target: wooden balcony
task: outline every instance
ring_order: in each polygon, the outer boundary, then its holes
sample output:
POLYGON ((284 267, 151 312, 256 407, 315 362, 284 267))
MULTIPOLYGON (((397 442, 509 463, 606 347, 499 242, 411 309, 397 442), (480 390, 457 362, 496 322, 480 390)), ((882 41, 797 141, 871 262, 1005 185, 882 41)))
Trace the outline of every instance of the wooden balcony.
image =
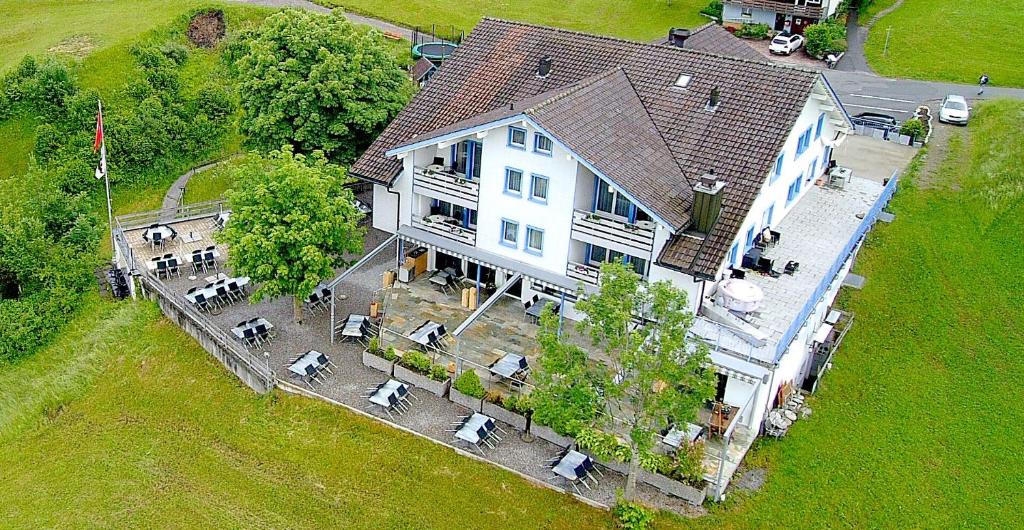
POLYGON ((438 166, 429 166, 425 168, 414 167, 413 192, 470 208, 476 209, 479 197, 479 182, 468 180, 453 172, 445 171, 438 166))
POLYGON ((649 260, 653 250, 655 231, 655 223, 648 221, 640 221, 634 224, 629 223, 599 214, 576 209, 573 215, 572 238, 578 241, 599 246, 649 260))
POLYGON ((727 0, 730 4, 759 8, 780 13, 802 17, 816 19, 821 19, 824 15, 824 9, 821 1, 810 0, 727 0))
POLYGON ((476 234, 476 230, 463 227, 462 226, 451 222, 432 220, 430 216, 426 217, 413 215, 412 220, 412 226, 441 236, 451 240, 463 243, 468 245, 475 246, 476 234))

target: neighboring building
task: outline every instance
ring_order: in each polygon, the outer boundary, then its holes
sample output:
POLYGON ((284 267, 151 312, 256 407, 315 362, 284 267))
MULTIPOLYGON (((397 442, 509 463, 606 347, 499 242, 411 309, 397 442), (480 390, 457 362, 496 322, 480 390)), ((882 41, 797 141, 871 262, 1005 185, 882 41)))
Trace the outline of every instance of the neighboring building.
POLYGON ((596 286, 601 262, 623 259, 648 280, 668 280, 688 293, 698 319, 693 332, 712 345, 712 359, 721 377, 717 399, 740 408, 741 423, 755 433, 782 390, 799 387, 817 365, 810 340, 826 315, 865 229, 860 217, 876 206, 883 185, 854 179, 843 191, 815 186, 831 158, 831 148, 852 129, 851 121, 825 79, 816 72, 658 44, 642 43, 486 18, 355 164, 350 173, 374 185, 373 227, 399 235, 401 241, 429 249, 429 269, 456 265, 468 275, 499 287, 516 273, 525 279, 511 292, 525 301, 537 296, 561 299, 565 318, 578 318, 571 305, 578 285, 596 286), (759 309, 744 314, 721 307, 712 299, 721 281, 740 268, 756 268, 756 248, 763 247, 769 228, 782 234, 774 251, 802 264, 797 275, 746 275, 765 295, 759 309))
POLYGON ((704 25, 691 29, 672 28, 666 37, 653 42, 657 44, 665 44, 700 51, 759 62, 766 62, 765 56, 750 46, 746 40, 737 37, 720 25, 714 22, 710 22, 704 25))
POLYGON ((413 65, 410 70, 410 78, 421 88, 431 77, 437 70, 437 66, 430 60, 424 57, 420 57, 413 65))
POLYGON ((774 30, 802 34, 805 27, 833 16, 845 0, 723 0, 723 24, 727 27, 737 27, 743 24, 765 23, 774 30))

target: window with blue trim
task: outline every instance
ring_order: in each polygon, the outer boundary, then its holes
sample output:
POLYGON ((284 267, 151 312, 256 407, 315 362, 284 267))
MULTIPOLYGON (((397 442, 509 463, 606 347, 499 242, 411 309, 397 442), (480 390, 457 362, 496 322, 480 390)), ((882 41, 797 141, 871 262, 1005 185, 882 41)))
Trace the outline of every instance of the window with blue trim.
POLYGON ((734 243, 731 248, 728 259, 730 266, 735 267, 737 266, 737 262, 739 247, 739 243, 734 243))
POLYGON ((748 230, 746 235, 745 242, 744 251, 746 251, 753 247, 754 240, 756 227, 752 225, 748 230))
POLYGON ((809 183, 817 174, 818 157, 816 157, 811 164, 809 168, 808 174, 806 175, 806 179, 809 183))
POLYGON ((510 126, 508 130, 508 146, 525 150, 527 138, 527 131, 522 128, 510 126))
POLYGON ((826 115, 825 113, 821 113, 819 116, 816 127, 815 138, 820 139, 823 130, 824 122, 826 115))
POLYGON ((531 175, 531 187, 530 198, 532 201, 546 203, 548 195, 548 189, 549 179, 546 177, 538 175, 531 175))
POLYGON ((468 179, 479 179, 482 155, 482 143, 471 140, 466 140, 452 146, 452 151, 453 165, 456 173, 463 174, 468 179))
POLYGON ((774 203, 768 207, 763 214, 762 225, 769 228, 772 224, 774 212, 774 203))
POLYGON ((541 255, 543 251, 543 246, 544 230, 535 227, 528 226, 526 230, 526 240, 524 250, 528 253, 537 255, 541 255))
POLYGON ((810 146, 811 141, 813 133, 813 127, 808 127, 806 131, 801 135, 798 142, 797 151, 798 156, 802 154, 807 151, 810 146))
POLYGON ((523 171, 513 168, 506 168, 505 173, 505 179, 504 190, 507 194, 521 196, 522 190, 523 171))
POLYGON ((501 226, 500 243, 505 246, 516 248, 518 241, 518 231, 519 225, 517 222, 505 219, 502 219, 501 226))
POLYGON ((799 195, 803 178, 803 175, 801 174, 791 183, 788 189, 787 196, 787 205, 791 204, 799 195))
POLYGON ((773 183, 781 176, 783 168, 784 162, 784 158, 785 152, 779 154, 776 160, 773 173, 770 180, 770 183, 773 183))
POLYGON ((544 154, 550 155, 552 152, 552 140, 548 137, 540 133, 535 133, 534 150, 539 153, 544 154))

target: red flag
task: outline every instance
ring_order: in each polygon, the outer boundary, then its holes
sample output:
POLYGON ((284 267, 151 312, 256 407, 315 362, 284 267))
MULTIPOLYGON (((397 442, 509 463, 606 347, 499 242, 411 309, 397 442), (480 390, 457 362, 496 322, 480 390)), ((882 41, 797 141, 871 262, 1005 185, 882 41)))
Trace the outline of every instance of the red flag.
POLYGON ((102 109, 100 106, 97 117, 96 134, 93 150, 94 152, 98 151, 103 143, 104 138, 103 127, 102 109))

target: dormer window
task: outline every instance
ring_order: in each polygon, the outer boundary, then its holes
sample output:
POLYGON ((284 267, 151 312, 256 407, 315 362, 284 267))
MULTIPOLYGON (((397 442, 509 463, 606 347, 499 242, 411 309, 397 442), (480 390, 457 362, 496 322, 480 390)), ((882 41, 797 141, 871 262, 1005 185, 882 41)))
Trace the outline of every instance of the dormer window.
POLYGON ((517 127, 509 127, 508 146, 525 150, 527 138, 527 132, 525 129, 517 127))

